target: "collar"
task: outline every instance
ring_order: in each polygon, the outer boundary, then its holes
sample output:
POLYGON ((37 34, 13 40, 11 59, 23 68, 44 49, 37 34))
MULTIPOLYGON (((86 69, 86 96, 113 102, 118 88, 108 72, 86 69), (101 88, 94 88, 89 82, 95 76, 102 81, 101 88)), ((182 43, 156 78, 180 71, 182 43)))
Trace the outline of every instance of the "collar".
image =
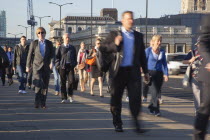
POLYGON ((63 44, 65 47, 70 46, 70 44, 63 44))
POLYGON ((130 31, 127 31, 122 25, 121 29, 123 33, 133 33, 134 32, 132 28, 130 31))
POLYGON ((45 42, 45 38, 44 40, 39 39, 39 42, 44 43, 45 42))
POLYGON ((99 48, 99 47, 95 46, 95 48, 98 52, 99 48))

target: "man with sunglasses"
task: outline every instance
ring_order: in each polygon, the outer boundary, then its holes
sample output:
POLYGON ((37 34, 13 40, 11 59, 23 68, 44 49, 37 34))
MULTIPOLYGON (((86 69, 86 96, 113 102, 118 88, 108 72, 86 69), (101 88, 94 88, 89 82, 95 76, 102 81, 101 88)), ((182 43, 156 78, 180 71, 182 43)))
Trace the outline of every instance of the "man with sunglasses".
POLYGON ((52 42, 46 39, 45 38, 46 34, 46 30, 42 27, 40 27, 36 30, 36 34, 38 38, 38 40, 33 41, 30 46, 28 55, 27 60, 26 71, 29 72, 33 67, 33 83, 35 87, 35 108, 39 108, 41 105, 41 108, 45 109, 46 107, 46 101, 48 89, 49 81, 51 72, 50 67, 51 62, 53 61, 54 51, 52 42), (33 61, 33 65, 32 67, 32 63, 33 61))

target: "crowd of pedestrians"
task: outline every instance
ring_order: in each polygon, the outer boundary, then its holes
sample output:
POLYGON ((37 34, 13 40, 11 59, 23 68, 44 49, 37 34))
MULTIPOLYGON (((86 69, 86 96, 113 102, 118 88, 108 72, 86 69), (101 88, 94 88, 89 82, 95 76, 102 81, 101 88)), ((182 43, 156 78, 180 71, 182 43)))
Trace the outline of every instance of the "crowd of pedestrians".
MULTIPOLYGON (((37 40, 32 41, 28 46, 26 42, 27 38, 23 35, 20 39, 20 43, 13 48, 5 46, 0 49, 0 74, 2 82, 2 86, 5 86, 7 77, 9 86, 13 85, 13 75, 17 75, 19 85, 18 94, 26 94, 26 87, 34 89, 35 95, 34 107, 45 109, 49 83, 50 79, 50 75, 53 71, 54 77, 54 85, 55 95, 61 95, 61 103, 74 102, 74 90, 77 86, 76 73, 78 73, 80 89, 81 92, 87 92, 86 87, 90 87, 89 95, 94 96, 94 87, 96 79, 98 80, 99 90, 99 96, 103 98, 103 83, 106 77, 108 87, 107 91, 111 96, 110 110, 112 114, 114 127, 116 132, 123 132, 123 123, 121 117, 122 99, 125 88, 127 91, 127 100, 129 104, 134 126, 137 133, 142 133, 146 132, 138 120, 141 109, 141 102, 147 102, 147 97, 148 91, 151 95, 151 100, 148 107, 150 115, 161 116, 160 109, 160 105, 162 102, 161 93, 161 89, 163 82, 167 82, 169 78, 168 70, 165 52, 161 47, 162 39, 162 35, 154 35, 150 42, 150 46, 145 49, 143 38, 143 34, 133 30, 133 11, 125 11, 122 15, 122 26, 119 30, 111 31, 104 40, 96 39, 95 46, 91 46, 91 50, 87 50, 85 42, 81 42, 78 51, 70 42, 70 34, 65 33, 60 40, 56 40, 54 47, 51 41, 45 39, 46 31, 42 26, 36 30, 37 40), (101 64, 97 64, 98 59, 106 57, 98 57, 100 53, 105 55, 111 59, 106 71, 100 69, 105 66, 102 59, 101 64), (143 80, 140 73, 144 73, 143 80)), ((190 74, 190 81, 194 97, 195 113, 196 118, 195 123, 195 131, 194 136, 195 140, 201 140, 205 139, 206 130, 210 113, 209 109, 210 105, 209 96, 209 73, 210 69, 209 58, 210 58, 209 51, 209 15, 204 21, 202 28, 201 36, 199 37, 194 50, 190 51, 182 63, 191 65, 192 71, 190 74)))

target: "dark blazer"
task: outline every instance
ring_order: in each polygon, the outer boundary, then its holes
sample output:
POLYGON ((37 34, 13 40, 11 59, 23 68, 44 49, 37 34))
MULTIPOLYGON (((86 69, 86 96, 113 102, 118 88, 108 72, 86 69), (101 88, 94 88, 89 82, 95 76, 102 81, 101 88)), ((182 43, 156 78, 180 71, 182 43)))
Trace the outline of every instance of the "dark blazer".
POLYGON ((200 38, 200 46, 198 48, 200 54, 203 59, 202 64, 199 70, 198 76, 198 80, 204 82, 208 84, 210 84, 210 71, 209 73, 205 67, 207 63, 210 63, 210 15, 206 15, 208 16, 205 16, 202 22, 201 26, 202 28, 200 38))
MULTIPOLYGON (((13 67, 17 67, 15 66, 20 65, 21 62, 24 61, 25 61, 25 65, 27 60, 21 60, 22 52, 20 44, 19 44, 15 46, 14 51, 13 63, 13 67)), ((25 52, 26 50, 26 54, 28 54, 29 49, 29 45, 26 45, 25 52)))
POLYGON ((74 46, 70 45, 71 46, 67 48, 63 45, 61 45, 58 49, 56 56, 55 65, 57 69, 61 67, 61 68, 65 69, 65 67, 67 59, 67 52, 70 51, 70 65, 73 69, 77 64, 77 57, 76 50, 74 46))
POLYGON ((49 66, 52 61, 53 61, 54 51, 52 42, 48 40, 45 40, 46 45, 44 58, 42 56, 40 50, 40 48, 38 40, 33 41, 30 45, 27 59, 26 67, 31 68, 32 63, 33 61, 33 72, 36 71, 40 70, 43 66, 45 70, 49 70, 50 72, 50 68, 49 66))
POLYGON ((9 66, 9 60, 6 53, 3 49, 4 48, 0 47, 0 69, 4 68, 8 66, 9 66))
MULTIPOLYGON (((101 52, 111 53, 109 54, 113 55, 114 53, 115 57, 111 67, 111 71, 116 75, 119 69, 119 67, 122 61, 123 56, 123 39, 119 46, 116 46, 114 40, 115 42, 115 38, 117 35, 121 35, 122 37, 122 32, 118 30, 116 31, 111 31, 105 40, 104 42, 103 40, 101 47, 99 48, 101 52)), ((133 66, 136 68, 140 71, 140 67, 142 67, 144 73, 148 73, 146 57, 145 52, 145 48, 143 38, 143 34, 136 31, 134 31, 134 53, 133 66)))

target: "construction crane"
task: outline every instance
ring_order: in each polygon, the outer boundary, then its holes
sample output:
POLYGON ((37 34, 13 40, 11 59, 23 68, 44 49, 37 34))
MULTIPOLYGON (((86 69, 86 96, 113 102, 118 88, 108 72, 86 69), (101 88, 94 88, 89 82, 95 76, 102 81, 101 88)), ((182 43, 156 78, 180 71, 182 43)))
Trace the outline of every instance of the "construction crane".
POLYGON ((37 24, 37 21, 36 23, 35 18, 33 14, 33 1, 32 0, 28 0, 27 7, 27 17, 28 21, 27 19, 27 24, 31 26, 31 40, 34 40, 35 39, 35 35, 34 28, 37 24))

